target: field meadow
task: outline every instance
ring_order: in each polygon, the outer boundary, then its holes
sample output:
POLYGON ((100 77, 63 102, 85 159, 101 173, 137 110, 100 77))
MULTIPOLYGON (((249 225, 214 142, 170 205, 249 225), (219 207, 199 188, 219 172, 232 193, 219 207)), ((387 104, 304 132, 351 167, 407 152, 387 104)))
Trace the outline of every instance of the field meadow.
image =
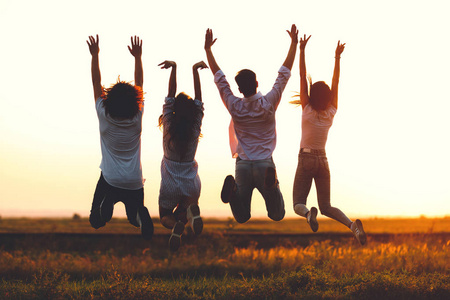
POLYGON ((155 235, 151 241, 145 241, 140 237, 138 229, 133 227, 124 219, 115 218, 103 228, 94 231, 87 219, 76 216, 66 219, 0 219, 0 299, 374 299, 450 299, 450 218, 385 219, 375 218, 362 220, 368 236, 368 245, 360 246, 346 227, 332 220, 319 219, 319 231, 313 234, 304 220, 288 219, 278 222, 257 219, 241 225, 230 219, 205 219, 204 233, 196 238, 188 229, 184 233, 181 248, 175 254, 168 251, 169 230, 165 229, 155 220, 155 235))

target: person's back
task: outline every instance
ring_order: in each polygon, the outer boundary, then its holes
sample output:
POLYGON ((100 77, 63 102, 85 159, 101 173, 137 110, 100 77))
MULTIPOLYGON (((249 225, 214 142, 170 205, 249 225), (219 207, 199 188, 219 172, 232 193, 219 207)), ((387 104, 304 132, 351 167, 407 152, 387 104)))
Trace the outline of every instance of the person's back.
POLYGON ((343 224, 351 229, 360 243, 365 244, 366 238, 362 223, 359 219, 353 222, 338 208, 331 206, 330 194, 330 171, 325 148, 329 131, 338 107, 338 87, 340 71, 340 57, 344 49, 345 44, 338 43, 335 53, 335 65, 331 88, 322 81, 312 84, 309 93, 308 92, 305 56, 305 48, 309 39, 304 36, 300 41, 300 101, 293 101, 292 103, 301 104, 303 110, 302 115, 302 136, 297 168, 294 181, 293 196, 294 212, 305 219, 315 233, 319 227, 317 216, 318 211, 316 207, 307 208, 306 202, 314 179, 319 207, 322 214, 343 224))
POLYGON ((210 67, 223 102, 232 117, 229 129, 230 148, 233 156, 236 160, 235 178, 229 174, 225 179, 221 194, 222 201, 230 204, 233 215, 237 222, 243 223, 250 219, 251 201, 253 189, 257 188, 264 198, 269 218, 276 221, 283 219, 285 214, 283 198, 279 187, 272 155, 276 145, 276 130, 275 113, 286 85, 290 77, 290 72, 295 56, 298 32, 294 24, 288 32, 291 39, 291 43, 287 57, 278 72, 277 78, 273 87, 270 92, 264 95, 257 91, 258 85, 255 74, 251 70, 245 69, 240 71, 235 78, 241 92, 244 96, 243 98, 237 97, 232 92, 228 82, 216 62, 210 47, 215 43, 211 29, 207 30, 205 38, 205 49, 210 67))
POLYGON ((201 134, 201 128, 203 116, 203 106, 200 79, 198 69, 208 68, 202 60, 192 66, 194 80, 195 100, 182 92, 175 97, 177 86, 176 74, 177 64, 173 61, 167 60, 158 65, 163 69, 171 69, 168 93, 163 106, 163 112, 159 119, 159 125, 163 130, 163 146, 164 154, 161 164, 161 178, 160 191, 158 200, 161 224, 165 227, 172 230, 169 240, 169 247, 171 251, 177 251, 181 244, 181 239, 186 223, 190 226, 195 235, 199 235, 203 229, 203 222, 200 216, 200 209, 198 203, 201 190, 201 182, 198 172, 198 164, 195 158, 199 138, 201 134))
POLYGON ((159 121, 163 131, 163 146, 164 156, 171 161, 184 162, 190 162, 194 161, 196 152, 198 146, 199 138, 201 134, 201 127, 203 116, 203 102, 197 99, 192 99, 184 93, 180 93, 176 98, 167 99, 165 104, 163 106, 163 113, 161 116, 159 121), (185 103, 183 108, 176 108, 178 103, 185 103), (182 111, 189 115, 187 116, 178 117, 182 111))
POLYGON ((134 189, 142 188, 141 147, 142 117, 143 111, 141 108, 135 115, 129 118, 116 118, 106 112, 105 105, 107 100, 99 99, 96 103, 97 113, 99 121, 102 157, 101 168, 106 181, 110 184, 121 188, 134 189))
POLYGON ((131 38, 132 47, 128 46, 129 51, 135 59, 135 85, 120 80, 107 89, 103 89, 101 82, 101 77, 99 65, 99 43, 97 34, 97 39, 91 36, 87 42, 92 56, 91 71, 95 102, 99 123, 102 159, 100 166, 101 172, 96 188, 89 218, 91 226, 96 229, 105 226, 112 218, 115 203, 122 201, 125 205, 128 220, 133 225, 141 228, 142 237, 149 240, 153 234, 153 224, 148 211, 144 204, 144 193, 141 163, 141 141, 143 102, 143 74, 141 57, 142 53, 142 41, 137 37, 131 38))

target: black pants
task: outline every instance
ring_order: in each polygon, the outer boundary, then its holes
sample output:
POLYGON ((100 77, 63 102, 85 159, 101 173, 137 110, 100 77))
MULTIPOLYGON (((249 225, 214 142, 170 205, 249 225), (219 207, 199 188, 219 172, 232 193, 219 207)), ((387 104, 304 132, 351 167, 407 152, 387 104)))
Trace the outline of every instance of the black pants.
POLYGON ((102 173, 98 181, 94 195, 91 211, 91 216, 99 213, 101 204, 105 198, 111 199, 114 204, 120 201, 124 203, 128 220, 131 224, 137 227, 140 227, 136 220, 138 208, 145 206, 143 202, 144 198, 144 190, 143 188, 136 190, 131 190, 114 187, 108 184, 105 180, 102 173))

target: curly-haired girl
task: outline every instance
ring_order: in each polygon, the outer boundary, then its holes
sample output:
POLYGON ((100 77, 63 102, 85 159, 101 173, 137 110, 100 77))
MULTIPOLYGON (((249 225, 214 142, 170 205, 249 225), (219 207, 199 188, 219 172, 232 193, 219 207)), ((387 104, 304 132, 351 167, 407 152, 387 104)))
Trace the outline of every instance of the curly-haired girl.
POLYGON ((100 167, 101 175, 96 187, 89 219, 92 227, 96 229, 104 226, 112 217, 115 203, 122 201, 125 205, 128 220, 133 225, 141 228, 142 236, 146 239, 151 239, 154 229, 148 210, 144 205, 144 193, 141 163, 141 140, 143 105, 143 73, 141 56, 142 52, 142 40, 135 36, 131 38, 131 46, 127 47, 135 59, 135 85, 120 80, 107 89, 102 88, 98 56, 99 52, 99 41, 98 37, 90 36, 87 42, 92 56, 91 69, 95 103, 99 121, 102 159, 100 167))

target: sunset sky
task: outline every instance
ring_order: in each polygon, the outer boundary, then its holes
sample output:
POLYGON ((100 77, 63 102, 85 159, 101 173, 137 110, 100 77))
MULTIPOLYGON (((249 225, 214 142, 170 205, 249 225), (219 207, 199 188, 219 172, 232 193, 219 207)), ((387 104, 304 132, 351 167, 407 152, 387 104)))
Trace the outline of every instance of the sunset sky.
MULTIPOLYGON (((331 171, 331 203, 352 218, 374 216, 450 216, 450 143, 449 139, 450 25, 448 1, 343 1, 91 1, 0 1, 0 216, 70 216, 75 213, 88 217, 95 186, 100 174, 99 164, 101 159, 98 121, 95 111, 90 71, 90 56, 86 40, 90 34, 100 36, 100 65, 103 86, 109 86, 119 78, 129 81, 134 79, 134 61, 127 48, 131 35, 138 35, 143 41, 145 107, 142 138, 142 162, 145 185, 145 203, 152 216, 157 216, 162 152, 162 134, 156 125, 167 90, 169 72, 156 66, 165 59, 178 62, 178 90, 194 96, 191 65, 206 58, 203 47, 205 30, 210 27, 218 39, 213 48, 218 64, 227 76, 234 92, 239 95, 233 76, 242 68, 254 69, 263 95, 270 90, 288 51, 290 40, 286 31, 294 23, 302 34, 312 35, 306 50, 307 71, 314 81, 323 80, 330 84, 334 65, 334 52, 338 40, 347 44, 342 56, 339 92, 339 108, 329 135, 327 150, 331 171)), ((219 196, 225 175, 234 174, 234 161, 231 157, 228 142, 229 115, 221 101, 210 70, 200 72, 205 110, 201 139, 196 156, 202 185, 200 204, 203 216, 231 216, 230 206, 222 204, 219 196)), ((292 189, 300 141, 301 108, 288 103, 299 90, 298 50, 292 73, 277 112, 278 141, 274 156, 288 217, 295 216, 292 206, 292 189)), ((266 217, 265 204, 255 189, 252 205, 252 216, 266 217)), ((314 185, 307 204, 317 206, 314 185)), ((116 205, 116 216, 124 216, 124 207, 116 205)))

